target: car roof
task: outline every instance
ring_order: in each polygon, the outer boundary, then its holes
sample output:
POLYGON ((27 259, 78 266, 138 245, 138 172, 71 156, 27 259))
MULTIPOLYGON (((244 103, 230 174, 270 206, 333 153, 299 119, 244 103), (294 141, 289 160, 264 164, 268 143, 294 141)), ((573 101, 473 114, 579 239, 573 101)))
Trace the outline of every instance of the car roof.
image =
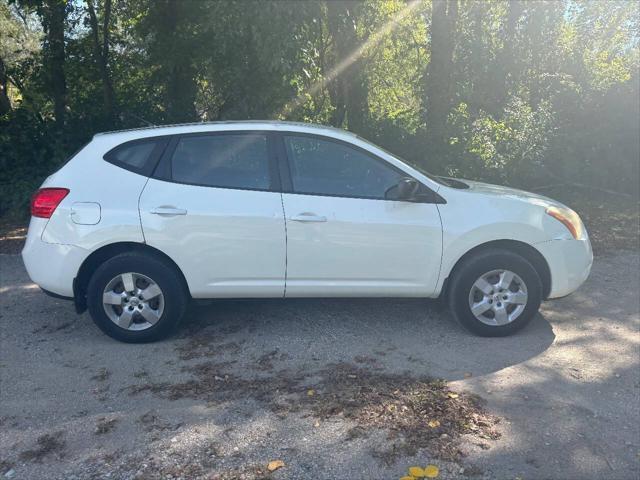
POLYGON ((324 125, 298 122, 259 120, 247 120, 245 121, 233 121, 203 122, 163 125, 159 125, 96 133, 93 137, 116 136, 123 137, 127 139, 202 132, 246 130, 289 131, 323 134, 334 137, 345 136, 357 139, 357 135, 342 129, 324 125))

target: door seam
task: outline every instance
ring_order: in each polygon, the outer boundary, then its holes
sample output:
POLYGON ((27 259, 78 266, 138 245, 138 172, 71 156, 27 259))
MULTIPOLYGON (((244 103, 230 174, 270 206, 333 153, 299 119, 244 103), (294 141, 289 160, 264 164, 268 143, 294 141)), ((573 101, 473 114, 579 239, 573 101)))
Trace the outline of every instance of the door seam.
POLYGON ((284 285, 283 298, 286 298, 287 279, 288 269, 288 235, 287 226, 286 213, 284 203, 283 194, 284 193, 280 192, 281 202, 283 215, 283 219, 285 234, 285 266, 284 285))
POLYGON ((440 243, 440 262, 439 266, 437 279, 436 281, 434 295, 437 291, 439 298, 442 293, 442 286, 440 287, 440 291, 438 291, 438 286, 440 283, 441 276, 443 275, 444 246, 444 228, 441 211, 438 204, 435 204, 436 210, 437 210, 440 223, 441 240, 440 243))
POLYGON ((147 179, 139 194, 138 199, 138 215, 140 224, 140 228, 143 240, 142 244, 147 244, 145 235, 144 230, 141 213, 141 198, 151 178, 152 177, 147 177, 147 179))

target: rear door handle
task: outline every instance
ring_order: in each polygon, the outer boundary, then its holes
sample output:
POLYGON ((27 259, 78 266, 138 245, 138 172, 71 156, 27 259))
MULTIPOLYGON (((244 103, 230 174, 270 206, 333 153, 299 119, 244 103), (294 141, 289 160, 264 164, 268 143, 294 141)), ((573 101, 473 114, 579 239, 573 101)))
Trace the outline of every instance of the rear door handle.
POLYGON ((326 222, 327 220, 326 216, 321 216, 311 213, 306 212, 290 217, 290 221, 305 222, 326 222))
POLYGON ((187 215, 187 210, 174 207, 165 206, 161 206, 153 209, 149 212, 152 214, 170 217, 168 216, 187 215))

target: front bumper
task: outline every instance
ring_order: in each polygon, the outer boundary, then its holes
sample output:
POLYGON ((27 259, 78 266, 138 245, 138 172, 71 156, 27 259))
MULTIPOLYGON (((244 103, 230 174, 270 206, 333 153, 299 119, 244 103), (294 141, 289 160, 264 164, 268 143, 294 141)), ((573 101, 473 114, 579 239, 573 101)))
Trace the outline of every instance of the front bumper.
POLYGON ((589 276, 593 261, 593 254, 590 242, 587 238, 583 240, 565 239, 556 239, 534 245, 546 259, 551 275, 551 286, 548 298, 557 298, 565 296, 577 290, 589 276))
POLYGON ((22 257, 28 274, 32 281, 44 290, 63 297, 74 297, 73 282, 83 262, 91 252, 77 246, 42 242, 40 233, 42 229, 38 224, 43 219, 33 219, 29 229, 29 233, 22 252, 22 257))

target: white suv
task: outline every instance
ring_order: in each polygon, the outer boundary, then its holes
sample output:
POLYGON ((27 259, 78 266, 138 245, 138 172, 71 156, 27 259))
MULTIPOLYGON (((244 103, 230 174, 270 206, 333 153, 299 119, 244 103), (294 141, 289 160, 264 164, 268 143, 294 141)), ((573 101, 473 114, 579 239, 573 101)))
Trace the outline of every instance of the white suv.
POLYGON ((587 234, 577 213, 553 200, 514 189, 432 176, 412 167, 382 149, 348 132, 320 126, 279 122, 226 122, 158 127, 99 134, 45 182, 32 199, 32 217, 23 257, 29 276, 47 293, 74 299, 78 313, 88 308, 96 324, 111 337, 128 342, 150 341, 164 336, 178 324, 190 299, 257 297, 447 297, 454 316, 471 331, 486 336, 507 335, 524 326, 536 313, 542 299, 564 296, 578 288, 589 275, 593 257, 587 234))

